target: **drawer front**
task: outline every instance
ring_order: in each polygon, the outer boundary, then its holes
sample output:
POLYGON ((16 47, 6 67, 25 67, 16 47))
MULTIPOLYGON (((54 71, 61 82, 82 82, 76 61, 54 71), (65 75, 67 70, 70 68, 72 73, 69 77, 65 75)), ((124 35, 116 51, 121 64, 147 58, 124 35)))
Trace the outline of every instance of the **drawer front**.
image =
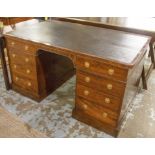
POLYGON ((89 101, 94 102, 94 103, 99 105, 103 107, 109 108, 113 110, 118 111, 121 104, 121 98, 118 98, 111 95, 105 94, 99 91, 97 91, 91 88, 89 88, 85 86, 78 84, 77 85, 76 91, 77 95, 78 96, 82 97, 88 100, 89 101))
POLYGON ((18 41, 13 40, 11 39, 7 39, 7 46, 9 50, 14 50, 14 49, 28 53, 34 54, 36 50, 34 46, 30 44, 18 41))
POLYGON ((83 111, 85 113, 91 117, 92 117, 100 121, 108 124, 115 127, 117 126, 117 122, 118 118, 117 114, 109 110, 98 106, 94 103, 90 103, 90 102, 86 100, 81 98, 82 97, 77 97, 76 104, 76 108, 83 111))
POLYGON ((94 72, 92 73, 99 74, 105 76, 107 76, 114 79, 122 81, 126 81, 127 77, 127 70, 123 69, 110 65, 97 61, 93 60, 95 59, 80 57, 81 56, 77 56, 76 62, 77 68, 80 68, 84 70, 94 72))
POLYGON ((99 76, 96 76, 85 72, 79 71, 77 71, 77 82, 88 87, 95 88, 95 89, 103 92, 106 93, 116 96, 120 97, 123 96, 125 88, 125 84, 123 83, 111 80, 110 80, 107 78, 99 76))
POLYGON ((23 65, 26 65, 32 67, 34 64, 35 66, 35 56, 28 54, 27 54, 22 51, 16 49, 12 49, 8 51, 10 60, 11 62, 16 63, 23 65))
POLYGON ((17 51, 13 50, 15 51, 9 51, 10 67, 12 72, 19 73, 23 74, 23 75, 33 79, 35 78, 36 80, 36 63, 35 56, 29 55, 30 54, 21 53, 17 51))
POLYGON ((23 75, 16 73, 15 72, 12 76, 12 83, 17 86, 20 87, 25 90, 29 91, 33 91, 37 93, 38 92, 38 88, 37 83, 35 80, 32 80, 28 78, 23 76, 23 75))
POLYGON ((16 73, 14 74, 18 73, 16 74, 21 74, 21 75, 26 77, 32 79, 36 80, 37 78, 37 74, 34 66, 32 67, 21 65, 17 63, 10 63, 10 66, 12 74, 16 73))

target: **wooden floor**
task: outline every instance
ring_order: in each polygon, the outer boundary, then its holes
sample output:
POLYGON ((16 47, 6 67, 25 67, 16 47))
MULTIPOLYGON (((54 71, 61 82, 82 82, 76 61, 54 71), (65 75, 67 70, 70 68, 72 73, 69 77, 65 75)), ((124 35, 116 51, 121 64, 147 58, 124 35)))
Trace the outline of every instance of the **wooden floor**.
POLYGON ((15 116, 11 114, 5 110, 1 108, 0 109, 0 138, 46 138, 46 135, 37 131, 26 124, 25 124, 22 122, 15 116))

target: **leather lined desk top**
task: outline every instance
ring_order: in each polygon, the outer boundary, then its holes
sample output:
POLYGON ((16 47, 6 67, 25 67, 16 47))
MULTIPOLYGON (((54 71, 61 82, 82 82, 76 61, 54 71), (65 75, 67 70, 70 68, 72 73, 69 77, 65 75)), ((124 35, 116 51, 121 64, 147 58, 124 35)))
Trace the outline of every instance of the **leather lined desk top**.
POLYGON ((60 48, 65 49, 79 53, 83 53, 84 54, 89 55, 103 59, 105 59, 129 66, 132 66, 138 55, 143 54, 141 53, 143 46, 145 47, 150 39, 149 37, 141 36, 136 35, 119 31, 112 30, 108 29, 100 28, 78 24, 63 22, 57 21, 53 21, 51 22, 42 22, 29 27, 27 26, 24 30, 24 27, 9 33, 5 35, 7 36, 10 35, 19 38, 32 41, 35 42, 44 44, 60 48))

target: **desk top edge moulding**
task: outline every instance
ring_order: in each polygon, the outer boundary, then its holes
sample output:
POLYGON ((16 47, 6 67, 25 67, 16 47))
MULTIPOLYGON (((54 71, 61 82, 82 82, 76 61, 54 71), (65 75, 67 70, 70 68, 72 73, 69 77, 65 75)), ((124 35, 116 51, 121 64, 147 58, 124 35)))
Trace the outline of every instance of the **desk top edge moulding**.
POLYGON ((69 23, 60 21, 47 21, 28 26, 27 26, 11 32, 4 35, 5 39, 9 61, 9 65, 11 77, 11 83, 12 89, 22 94, 35 100, 40 101, 53 92, 57 88, 74 75, 76 74, 75 106, 73 110, 73 117, 85 123, 114 136, 117 136, 122 122, 127 112, 128 108, 139 89, 139 83, 143 68, 145 54, 151 38, 147 36, 142 36, 114 30, 73 23, 69 23))

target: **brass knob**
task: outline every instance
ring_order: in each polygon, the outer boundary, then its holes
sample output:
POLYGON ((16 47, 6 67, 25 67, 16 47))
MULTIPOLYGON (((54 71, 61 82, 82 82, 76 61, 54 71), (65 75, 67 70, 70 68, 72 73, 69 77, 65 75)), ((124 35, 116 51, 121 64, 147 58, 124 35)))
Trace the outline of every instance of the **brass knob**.
POLYGON ((14 79, 17 81, 20 79, 17 77, 14 79))
POLYGON ((90 82, 90 77, 85 77, 85 82, 90 82))
POLYGON ((103 114, 102 114, 105 119, 108 115, 107 113, 103 112, 103 114))
POLYGON ((85 94, 87 96, 89 93, 88 89, 87 91, 86 89, 84 92, 84 96, 85 94))
POLYGON ((26 45, 25 48, 25 50, 28 50, 29 46, 26 45))
POLYGON ((83 106, 84 109, 87 109, 88 107, 85 103, 83 106))
POLYGON ((28 86, 30 87, 32 85, 31 82, 28 82, 28 86))
POLYGON ((105 98, 105 103, 109 104, 110 103, 110 99, 109 98, 105 98))
POLYGON ((107 84, 107 89, 111 90, 112 88, 112 84, 107 84))
POLYGON ((4 48, 4 52, 7 52, 7 48, 4 48))
POLYGON ((11 42, 11 45, 14 46, 16 44, 13 42, 11 42))
POLYGON ((90 67, 90 63, 89 62, 85 62, 84 64, 86 68, 89 68, 90 67))
POLYGON ((25 62, 29 62, 29 58, 25 58, 25 62))
POLYGON ((27 68, 26 73, 29 74, 30 72, 29 68, 28 70, 27 68))
POLYGON ((15 58, 16 56, 16 54, 12 54, 12 57, 15 58))
POLYGON ((114 73, 114 69, 109 69, 108 72, 109 75, 113 75, 114 73))
POLYGON ((14 65, 15 70, 17 67, 17 65, 14 65))

